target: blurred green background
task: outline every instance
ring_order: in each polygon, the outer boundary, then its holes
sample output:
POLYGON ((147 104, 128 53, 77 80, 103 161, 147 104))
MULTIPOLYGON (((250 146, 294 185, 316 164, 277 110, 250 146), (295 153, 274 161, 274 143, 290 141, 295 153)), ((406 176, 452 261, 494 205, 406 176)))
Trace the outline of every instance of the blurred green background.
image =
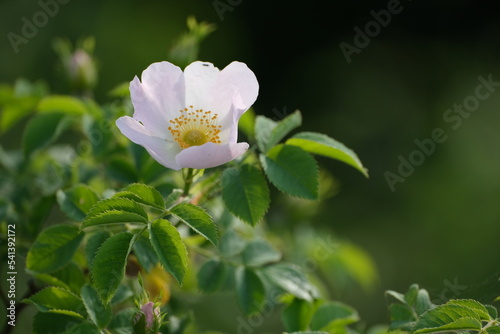
MULTIPOLYGON (((443 119, 444 112, 474 93, 480 76, 500 81, 500 22, 492 3, 484 1, 401 1, 402 10, 359 52, 351 55, 351 63, 347 62, 339 46, 342 42, 354 44, 355 26, 362 28, 373 19, 369 11, 386 9, 389 2, 359 1, 216 1, 130 1, 71 0, 66 4, 61 4, 57 13, 15 52, 7 36, 10 31, 20 35, 24 16, 30 20, 41 8, 37 1, 17 0, 0 0, 0 81, 10 83, 20 76, 34 81, 43 77, 56 93, 61 86, 51 42, 56 37, 67 37, 73 41, 83 36, 96 36, 95 54, 100 70, 96 99, 103 102, 110 98, 106 95, 117 83, 129 81, 154 61, 164 60, 170 47, 184 30, 187 16, 194 15, 198 20, 215 23, 218 29, 202 43, 200 58, 222 68, 234 60, 244 61, 255 72, 260 84, 260 95, 253 109, 272 118, 299 108, 305 116, 303 130, 322 132, 343 142, 357 153, 370 172, 369 180, 342 164, 320 159, 320 164, 334 175, 338 183, 338 193, 325 204, 311 223, 315 228, 327 230, 362 247, 371 255, 379 270, 379 283, 370 293, 356 286, 335 294, 359 310, 363 319, 370 324, 388 322, 383 290, 389 289, 404 291, 414 282, 428 289, 434 299, 445 293, 447 298, 471 295, 481 300, 483 291, 476 287, 499 270, 500 210, 500 86, 454 131, 443 119), (429 138, 434 128, 442 128, 448 137, 404 183, 397 183, 393 193, 384 178, 385 171, 397 173, 399 155, 407 158, 417 147, 413 141, 429 138), (454 296, 446 282, 457 282, 461 287, 454 296), (221 18, 213 3, 228 5, 221 18)), ((20 125, 0 137, 3 146, 16 146, 20 125)), ((210 310, 205 307, 198 312, 215 321, 227 317, 222 310, 210 310)), ((216 296, 211 302, 220 303, 216 296)))

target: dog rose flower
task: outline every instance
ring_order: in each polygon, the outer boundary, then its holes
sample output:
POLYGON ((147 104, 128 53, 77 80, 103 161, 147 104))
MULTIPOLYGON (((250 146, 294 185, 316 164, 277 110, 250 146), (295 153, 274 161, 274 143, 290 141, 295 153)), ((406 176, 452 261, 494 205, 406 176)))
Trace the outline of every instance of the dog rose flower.
POLYGON ((134 111, 133 117, 125 116, 118 119, 116 123, 121 132, 133 142, 144 147, 154 159, 164 166, 176 170, 183 168, 203 169, 222 165, 242 155, 250 147, 246 142, 237 143, 238 123, 241 116, 256 100, 259 87, 255 74, 242 62, 233 62, 221 70, 206 62, 197 61, 187 66, 183 72, 179 67, 165 61, 151 64, 142 74, 141 80, 136 76, 130 84, 130 90, 134 111))

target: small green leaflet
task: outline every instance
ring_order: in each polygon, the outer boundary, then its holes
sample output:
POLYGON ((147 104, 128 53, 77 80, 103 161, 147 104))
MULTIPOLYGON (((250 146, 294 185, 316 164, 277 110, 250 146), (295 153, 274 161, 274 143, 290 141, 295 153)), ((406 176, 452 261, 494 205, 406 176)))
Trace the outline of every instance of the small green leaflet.
POLYGON ((218 260, 212 259, 208 259, 200 268, 197 275, 198 285, 199 289, 203 292, 207 293, 211 293, 215 292, 221 288, 225 281, 227 276, 227 270, 226 265, 222 262, 218 260))
POLYGON ((355 168, 359 171, 366 177, 368 177, 368 173, 366 168, 364 168, 356 153, 340 142, 326 135, 312 132, 301 132, 286 141, 286 144, 297 146, 310 153, 321 155, 327 157, 341 161, 355 168))
POLYGON ((130 199, 139 203, 147 205, 158 209, 163 210, 165 205, 162 196, 159 191, 152 187, 147 185, 138 183, 134 183, 129 185, 122 191, 115 194, 114 197, 122 197, 130 199))
POLYGON ((222 197, 226 206, 230 212, 252 226, 255 226, 263 217, 269 208, 270 200, 269 189, 266 181, 260 170, 256 167, 248 164, 245 164, 238 168, 236 167, 226 169, 223 173, 222 178, 222 197))
POLYGON ((134 255, 136 256, 139 263, 142 267, 148 273, 157 265, 158 261, 158 257, 150 242, 148 238, 144 236, 140 236, 136 241, 133 246, 134 255))
POLYGON ((99 199, 96 193, 89 187, 83 184, 76 184, 71 188, 65 191, 62 190, 58 190, 57 195, 57 201, 62 211, 67 214, 68 217, 76 221, 80 221, 84 219, 86 214, 88 213, 90 209, 99 199))
POLYGON ((87 109, 84 103, 78 99, 70 96, 62 95, 53 95, 42 98, 39 103, 37 107, 39 113, 60 112, 66 114, 82 115, 87 113, 87 109))
POLYGON ((105 240, 106 240, 111 236, 110 232, 109 232, 105 230, 99 230, 92 234, 91 234, 87 241, 85 249, 85 255, 87 262, 89 266, 90 267, 93 262, 95 255, 105 240))
POLYGON ((259 267, 270 263, 279 261, 281 258, 281 254, 270 244, 262 240, 255 240, 248 243, 245 248, 242 254, 243 261, 246 266, 255 267, 259 267))
POLYGON ((250 109, 245 112, 241 117, 238 123, 238 127, 240 131, 244 133, 248 138, 252 138, 255 137, 255 130, 254 132, 255 124, 255 120, 256 116, 255 113, 251 107, 250 109))
POLYGON ((296 110, 295 112, 289 115, 282 120, 277 122, 263 116, 257 116, 255 124, 255 129, 257 144, 262 153, 267 153, 271 148, 277 144, 287 135, 293 130, 302 124, 302 117, 300 111, 296 110))
POLYGON ((141 205, 127 198, 114 197, 108 199, 102 200, 95 204, 91 209, 87 216, 82 223, 82 229, 88 227, 98 225, 122 223, 140 223, 144 224, 148 222, 148 216, 141 205))
POLYGON ((282 310, 281 317, 287 331, 291 331, 306 330, 311 319, 314 311, 313 305, 305 300, 294 298, 293 301, 282 310))
POLYGON ((74 294, 61 288, 55 287, 49 287, 40 291, 34 295, 23 301, 35 305, 40 312, 48 312, 50 311, 68 315, 83 319, 86 315, 85 309, 81 300, 74 294))
POLYGON ((81 288, 85 283, 85 276, 82 270, 79 265, 74 262, 70 262, 63 268, 51 273, 50 276, 66 285, 70 291, 76 294, 79 294, 81 288))
POLYGON ((265 299, 265 289, 263 284, 259 277, 253 270, 241 266, 236 269, 236 293, 237 299, 244 313, 249 314, 260 311, 265 299))
POLYGON ((73 225, 61 224, 52 226, 44 230, 39 234, 34 243, 28 252, 26 261, 27 269, 40 273, 50 273, 60 269, 70 262, 73 256, 80 244, 84 235, 80 233, 79 228, 73 225))
POLYGON ((330 302, 320 306, 316 311, 311 321, 311 329, 316 330, 323 330, 332 331, 336 328, 345 326, 358 321, 359 319, 358 313, 351 307, 346 305, 339 302, 330 302))
POLYGON ((426 333, 431 333, 445 331, 451 331, 474 330, 478 331, 482 330, 482 321, 490 322, 494 321, 486 307, 477 301, 465 299, 466 300, 449 300, 446 304, 440 305, 425 312, 417 322, 413 330, 415 334, 426 333))
POLYGON ((313 200, 318 199, 319 173, 316 162, 312 156, 297 146, 287 145, 280 144, 274 147, 265 155, 260 154, 260 159, 265 172, 270 181, 281 191, 290 195, 313 200))
POLYGON ((164 268, 175 277, 179 284, 182 284, 187 269, 188 261, 188 254, 185 246, 178 231, 169 221, 162 219, 158 219, 149 224, 149 231, 151 244, 164 268))
POLYGON ((22 144, 24 151, 25 157, 29 157, 33 152, 46 146, 57 139, 61 134, 70 124, 70 119, 61 113, 49 113, 37 115, 30 120, 24 130, 22 144))
POLYGON ((187 225, 197 233, 203 236, 215 246, 217 246, 218 242, 218 232, 217 227, 209 214, 202 208, 198 206, 192 204, 186 203, 181 203, 171 208, 169 213, 176 217, 182 222, 187 225))
POLYGON ((81 288, 81 296, 86 309, 89 316, 94 323, 100 329, 104 328, 111 320, 112 314, 111 307, 110 309, 109 304, 103 304, 98 294, 92 286, 86 285, 81 288))
POLYGON ((275 284, 284 290, 298 298, 310 301, 314 299, 317 293, 315 288, 307 279, 307 278, 298 266, 290 263, 282 262, 263 268, 263 273, 275 284))
POLYGON ((124 276, 128 255, 131 249, 133 235, 128 232, 122 232, 112 236, 105 241, 104 242, 95 255, 91 268, 91 273, 93 284, 102 300, 106 303, 112 298, 116 291, 124 276))

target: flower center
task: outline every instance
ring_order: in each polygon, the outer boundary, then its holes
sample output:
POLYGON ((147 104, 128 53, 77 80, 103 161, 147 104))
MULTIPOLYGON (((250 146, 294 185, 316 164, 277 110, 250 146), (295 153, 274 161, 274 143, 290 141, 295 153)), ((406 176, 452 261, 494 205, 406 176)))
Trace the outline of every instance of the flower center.
POLYGON ((218 114, 202 110, 204 109, 196 109, 192 106, 188 106, 190 107, 179 110, 180 116, 170 121, 171 125, 168 129, 183 150, 184 149, 193 146, 199 146, 209 142, 220 144, 221 142, 219 135, 222 126, 217 124, 218 122, 218 114))

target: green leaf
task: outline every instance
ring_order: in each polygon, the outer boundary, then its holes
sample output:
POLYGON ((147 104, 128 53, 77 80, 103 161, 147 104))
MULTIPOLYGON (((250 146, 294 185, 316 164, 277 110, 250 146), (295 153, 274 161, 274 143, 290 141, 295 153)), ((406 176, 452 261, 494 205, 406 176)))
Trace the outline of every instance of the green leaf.
POLYGON ((105 241, 104 242, 95 255, 91 268, 91 274, 94 286, 102 300, 106 303, 112 298, 124 276, 128 255, 131 249, 132 237, 134 236, 128 232, 122 232, 112 236, 105 241))
POLYGON ((391 296, 400 302, 406 305, 408 302, 404 295, 398 292, 392 290, 388 290, 384 292, 386 295, 391 296))
POLYGON ((105 212, 114 211, 112 210, 121 211, 135 213, 143 218, 147 220, 148 216, 144 210, 141 205, 140 205, 134 201, 127 198, 114 197, 102 200, 95 204, 87 215, 87 219, 105 212))
POLYGON ((245 112, 241 117, 238 123, 238 127, 240 131, 241 131, 249 138, 253 138, 255 135, 254 129, 255 125, 255 120, 256 116, 255 113, 251 107, 250 109, 245 112))
POLYGON ((52 226, 42 231, 38 236, 27 254, 26 265, 29 270, 40 273, 50 273, 63 267, 69 263, 83 238, 83 235, 77 226, 61 224, 52 226))
POLYGON ((187 269, 188 261, 188 256, 186 248, 177 229, 168 221, 163 219, 159 219, 152 222, 149 226, 149 231, 151 244, 156 252, 161 263, 164 268, 175 277, 178 282, 182 284, 187 269))
POLYGON ((323 134, 311 132, 301 132, 286 141, 286 144, 297 146, 308 152, 320 155, 341 161, 355 168, 359 171, 366 177, 368 177, 368 173, 366 168, 364 168, 356 153, 340 142, 323 134))
POLYGON ((97 326, 100 329, 104 328, 111 320, 112 314, 111 307, 110 309, 109 304, 103 304, 100 298, 95 289, 92 286, 86 285, 81 288, 81 296, 83 300, 83 303, 90 318, 97 326))
POLYGON ((277 122, 274 121, 266 117, 260 115, 256 117, 255 124, 255 135, 258 147, 261 152, 266 153, 267 144, 271 138, 271 134, 273 130, 277 126, 277 122))
POLYGON ((486 306, 475 300, 469 299, 452 299, 454 300, 450 300, 444 305, 457 305, 469 308, 473 310, 474 310, 481 320, 490 321, 495 319, 490 316, 490 315, 486 306))
POLYGON ((286 117, 282 120, 278 122, 271 132, 269 139, 267 142, 265 154, 269 149, 277 144, 287 135, 293 130, 301 126, 302 122, 302 117, 300 112, 301 111, 297 110, 286 117))
POLYGON ((95 255, 105 240, 106 240, 111 236, 110 232, 109 232, 105 230, 100 230, 98 231, 97 231, 88 238, 85 249, 85 254, 88 266, 90 267, 93 262, 95 255))
POLYGON ((143 204, 159 209, 164 209, 165 204, 164 203, 162 195, 154 188, 145 184, 135 183, 128 186, 122 191, 115 194, 114 197, 124 197, 143 204))
POLYGON ((96 193, 89 187, 85 185, 81 184, 77 184, 70 189, 65 191, 61 190, 58 190, 57 195, 57 200, 60 207, 63 212, 67 214, 68 217, 76 221, 80 221, 84 219, 86 214, 88 213, 90 209, 99 199, 96 193))
POLYGON ((494 306, 490 305, 484 305, 487 310, 487 311, 489 315, 492 319, 497 319, 498 317, 498 312, 496 308, 494 306))
POLYGON ((75 294, 79 294, 81 288, 85 283, 85 277, 81 268, 74 262, 70 262, 70 263, 61 269, 51 273, 51 276, 63 283, 75 294))
POLYGON ((57 139, 69 124, 68 120, 63 113, 49 113, 47 114, 37 115, 30 120, 26 126, 24 131, 22 140, 23 144, 24 153, 26 157, 29 157, 35 150, 40 149, 46 146, 57 139))
POLYGON ((23 96, 19 96, 10 85, 0 84, 0 106, 2 111, 0 114, 0 131, 4 132, 8 130, 21 119, 33 112, 38 100, 38 96, 33 96, 31 92, 23 96))
POLYGON ((417 322, 414 328, 415 333, 428 333, 441 331, 458 330, 481 330, 481 320, 490 320, 490 317, 485 307, 481 304, 472 300, 451 300, 444 305, 440 305, 425 312, 417 322))
MULTIPOLYGON (((35 314, 33 321, 33 334, 65 334, 72 333, 72 331, 77 325, 81 324, 83 320, 68 315, 62 314, 56 314, 39 312, 35 314)), ((85 334, 80 332, 75 332, 75 334, 78 333, 85 334)))
POLYGON ((216 247, 218 243, 218 232, 217 227, 214 222, 212 218, 203 208, 187 203, 181 203, 170 209, 170 213, 177 218, 182 222, 187 225, 197 233, 201 235, 211 242, 216 247))
POLYGON ((219 247, 222 254, 227 257, 232 257, 237 255, 241 253, 245 247, 246 244, 244 240, 240 238, 236 232, 232 230, 228 230, 222 237, 219 247))
POLYGON ((314 314, 310 325, 312 330, 323 330, 330 331, 336 328, 348 325, 358 321, 359 317, 356 311, 351 307, 346 305, 339 302, 329 302, 319 307, 314 314))
POLYGON ((126 82, 123 82, 113 87, 108 93, 111 97, 126 97, 130 95, 129 86, 130 88, 130 84, 127 80, 126 82))
POLYGON ((246 266, 258 267, 270 263, 279 261, 281 258, 281 254, 270 245, 269 243, 262 240, 256 240, 248 243, 245 248, 242 254, 243 256, 243 261, 246 266))
POLYGON ((289 115, 279 122, 275 122, 263 116, 257 116, 255 129, 257 142, 260 150, 264 153, 267 153, 271 148, 277 144, 288 134, 294 129, 298 127, 302 124, 302 118, 300 111, 296 110, 295 112, 289 115))
POLYGON ((414 325, 416 320, 415 316, 416 316, 412 309, 408 305, 404 304, 391 304, 389 307, 390 318, 391 320, 390 330, 395 330, 397 329, 405 331, 411 331, 414 325))
POLYGON ((270 181, 281 191, 290 195, 313 200, 318 199, 318 180, 319 174, 317 165, 313 157, 299 147, 281 144, 274 147, 265 155, 260 156, 261 162, 265 172, 270 181))
POLYGON ((40 291, 34 295, 23 301, 32 304, 41 312, 56 311, 72 311, 64 314, 72 315, 83 319, 86 315, 84 306, 81 300, 74 294, 66 290, 56 287, 49 287, 40 291))
MULTIPOLYGON (((500 334, 500 325, 498 321, 492 326, 487 328, 487 330, 485 332, 489 334, 500 334)), ((484 326, 483 329, 484 331, 484 326)))
POLYGON ((309 301, 312 301, 316 295, 316 289, 309 282, 299 267, 293 264, 283 262, 265 267, 262 272, 275 284, 296 297, 302 299, 309 301))
POLYGON ((269 189, 266 180, 259 169, 249 164, 244 164, 239 168, 235 167, 226 169, 222 175, 222 196, 228 210, 247 223, 254 226, 261 220, 269 208, 270 200, 269 189))
POLYGON ((203 292, 208 293, 212 293, 217 291, 221 288, 224 283, 226 279, 227 274, 227 270, 226 265, 222 262, 218 260, 212 259, 208 259, 200 268, 197 275, 198 285, 199 289, 203 292))
POLYGON ((454 331, 481 330, 482 326, 480 321, 476 319, 469 317, 462 317, 464 318, 459 318, 455 320, 448 320, 444 325, 439 326, 432 324, 428 325, 434 327, 422 327, 425 323, 418 321, 414 329, 414 334, 427 333, 443 332, 454 331))
POLYGON ((36 273, 32 275, 38 280, 48 285, 48 286, 52 286, 64 289, 70 291, 74 292, 66 283, 55 277, 49 274, 38 274, 36 273))
POLYGON ((140 204, 126 198, 115 197, 103 200, 102 200, 95 204, 91 209, 87 216, 82 222, 82 229, 87 227, 106 224, 127 223, 148 223, 148 216, 140 204))
POLYGON ((264 303, 265 297, 265 291, 263 283, 258 276, 253 270, 241 266, 236 269, 235 279, 236 277, 236 297, 243 311, 246 315, 259 311, 264 303))
POLYGON ((301 299, 294 298, 292 302, 283 309, 281 316, 282 320, 287 331, 298 331, 307 329, 312 317, 314 309, 310 303, 301 299))
POLYGON ((415 303, 415 309, 418 314, 419 315, 423 315, 422 314, 433 306, 428 293, 425 289, 420 289, 418 292, 415 303))
POLYGON ((70 96, 60 95, 54 95, 43 98, 38 104, 37 108, 40 113, 55 112, 59 112, 67 114, 82 115, 86 113, 87 109, 84 103, 78 99, 70 96))
POLYGON ((136 256, 139 263, 145 270, 147 273, 154 268, 158 262, 158 257, 150 242, 148 238, 141 236, 134 244, 133 248, 135 257, 136 256))
POLYGON ((404 296, 404 298, 403 302, 404 302, 413 307, 414 307, 417 301, 418 295, 420 290, 418 285, 416 284, 412 284, 409 289, 404 296))
POLYGON ((131 223, 145 224, 148 221, 143 216, 132 212, 123 211, 119 210, 111 210, 96 215, 91 217, 87 217, 82 223, 82 229, 85 228, 98 225, 114 224, 131 223))

